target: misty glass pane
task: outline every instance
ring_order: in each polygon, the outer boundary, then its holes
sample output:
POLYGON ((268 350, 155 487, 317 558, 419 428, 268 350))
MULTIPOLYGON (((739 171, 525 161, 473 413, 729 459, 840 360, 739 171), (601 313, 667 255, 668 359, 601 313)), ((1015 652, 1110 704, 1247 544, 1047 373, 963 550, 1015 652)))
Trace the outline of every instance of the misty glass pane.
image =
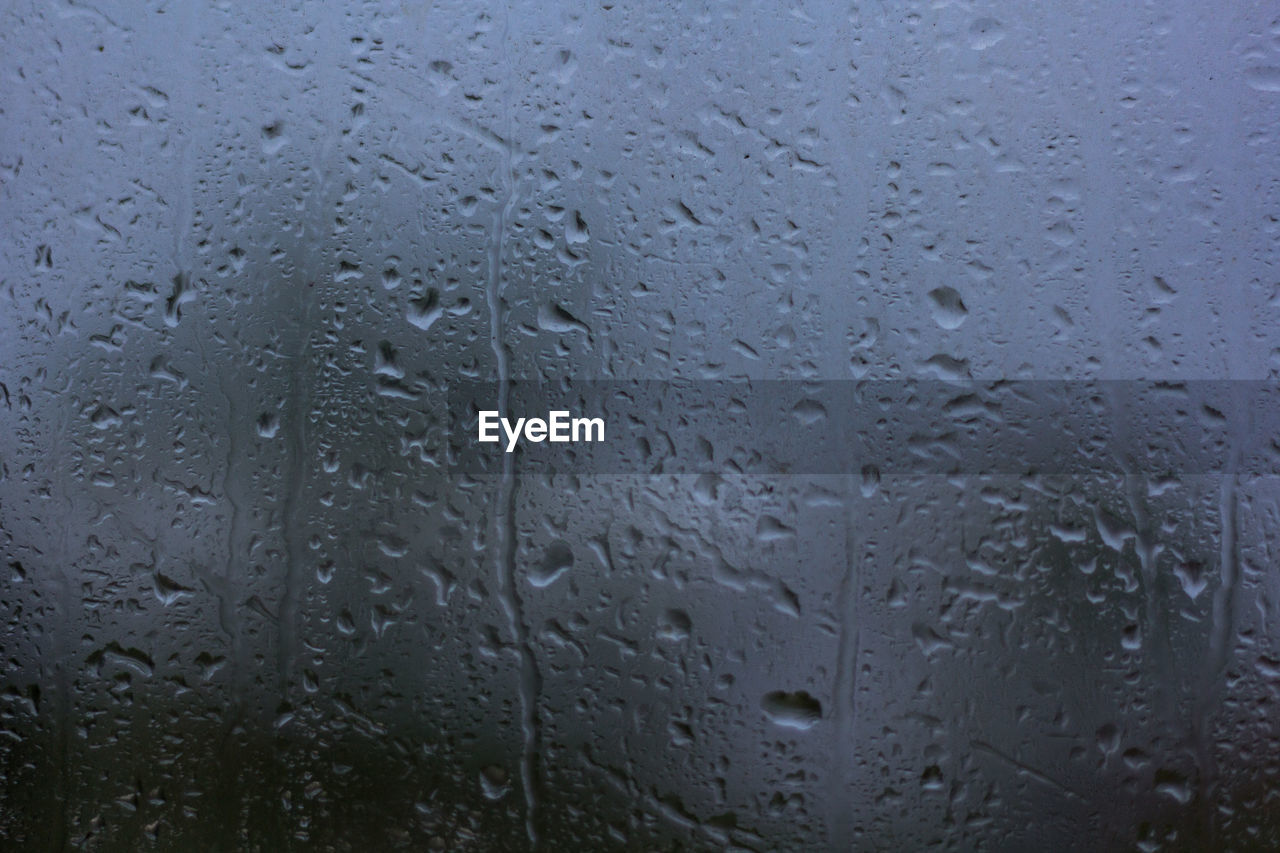
POLYGON ((58 2, 4 4, 0 38, 0 849, 44 851, 1280 850, 1280 199, 1280 17, 1270 3, 459 3, 58 2), (603 443, 480 444, 481 411, 544 417, 553 402, 608 423, 603 443))

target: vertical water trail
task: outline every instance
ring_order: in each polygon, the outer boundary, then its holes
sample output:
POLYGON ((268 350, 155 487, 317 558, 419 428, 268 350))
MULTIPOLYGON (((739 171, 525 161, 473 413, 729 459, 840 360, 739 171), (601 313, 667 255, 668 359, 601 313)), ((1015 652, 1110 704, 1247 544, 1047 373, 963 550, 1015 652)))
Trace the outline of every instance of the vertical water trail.
POLYGON ((828 808, 828 836, 830 849, 848 849, 853 842, 853 809, 849 799, 853 797, 854 773, 856 765, 856 711, 857 669, 860 646, 861 619, 859 611, 861 575, 859 567, 863 559, 863 543, 855 524, 856 495, 859 489, 854 476, 846 477, 845 550, 846 569, 838 593, 837 607, 840 618, 840 627, 834 693, 837 733, 828 773, 833 781, 828 808))
MULTIPOLYGON (((537 707, 541 689, 541 679, 525 622, 522 603, 516 584, 517 529, 515 520, 517 484, 513 454, 504 454, 493 519, 495 570, 497 592, 520 662, 519 690, 522 740, 520 775, 526 810, 525 823, 531 849, 538 847, 538 754, 540 738, 540 723, 537 707)), ((504 340, 504 320, 502 304, 503 278, 502 262, 507 233, 517 201, 510 101, 506 104, 501 159, 494 181, 506 190, 504 203, 495 213, 490 241, 486 290, 490 322, 490 341, 497 373, 497 410, 506 416, 511 379, 508 353, 504 340)), ((507 48, 510 14, 504 18, 501 46, 507 81, 513 80, 507 48)))
MULTIPOLYGON (((227 372, 223 370, 218 373, 218 388, 224 402, 227 446, 221 489, 230 507, 230 515, 226 545, 226 556, 221 575, 210 578, 218 600, 218 623, 229 644, 229 694, 220 739, 219 748, 223 755, 231 755, 235 747, 232 735, 244 724, 247 688, 244 681, 248 668, 245 658, 244 634, 236 601, 241 579, 236 570, 237 549, 244 538, 244 513, 236 492, 237 464, 242 455, 239 440, 239 425, 236 421, 237 409, 227 388, 227 372)), ((226 761, 218 768, 216 806, 223 824, 224 838, 237 836, 240 824, 241 776, 236 762, 226 761)), ((201 364, 212 364, 206 354, 202 335, 196 333, 201 364)))
POLYGON ((287 702, 296 652, 301 578, 301 561, 307 552, 304 527, 305 511, 303 499, 306 481, 305 463, 310 457, 306 422, 310 411, 310 395, 307 390, 306 371, 309 354, 313 284, 309 279, 301 289, 297 349, 290 356, 287 406, 284 416, 288 429, 285 449, 285 493, 281 512, 284 538, 285 571, 284 586, 277 615, 279 628, 278 673, 282 701, 287 702))
MULTIPOLYGON (((219 374, 219 389, 225 405, 227 449, 222 481, 222 492, 230 507, 230 515, 226 546, 226 554, 219 593, 219 623, 230 644, 231 692, 227 723, 224 733, 224 739, 243 718, 244 699, 242 681, 246 668, 244 658, 244 639, 235 602, 235 593, 239 581, 236 570, 237 549, 244 536, 243 511, 236 493, 236 465, 242 454, 238 439, 240 426, 236 421, 236 407, 227 389, 227 378, 224 372, 219 374)), ((210 364, 201 347, 202 363, 210 364)))
MULTIPOLYGON (((297 239, 298 263, 286 280, 298 286, 284 297, 293 296, 292 304, 286 300, 283 313, 296 318, 296 348, 288 355, 287 404, 283 416, 285 435, 284 497, 281 520, 283 529, 285 566, 284 587, 276 617, 279 635, 277 667, 282 702, 289 703, 291 682, 298 655, 304 560, 308 552, 305 524, 309 515, 304 500, 314 454, 308 427, 313 404, 313 384, 324 379, 318 367, 316 377, 309 374, 314 339, 317 349, 324 337, 316 329, 324 295, 336 292, 330 269, 342 245, 340 221, 331 213, 341 173, 334 169, 321 168, 316 171, 315 184, 307 204, 315 202, 297 239)), ((335 123, 322 138, 314 162, 321 164, 335 164, 342 131, 335 123)), ((334 57, 341 35, 330 20, 321 26, 321 50, 334 57)), ((338 63, 324 63, 319 91, 337 91, 338 63)))
MULTIPOLYGON (((1143 460, 1133 458, 1129 448, 1136 447, 1131 426, 1135 413, 1127 395, 1130 380, 1103 380, 1116 449, 1115 458, 1126 503, 1133 519, 1134 551, 1138 559, 1142 598, 1144 643, 1151 670, 1148 686, 1152 707, 1164 717, 1163 722, 1172 731, 1181 731, 1185 720, 1171 695, 1177 692, 1175 687, 1181 675, 1175 664, 1168 610, 1168 599, 1163 593, 1157 572, 1158 541, 1148 502, 1149 486, 1143 460)), ((1124 560, 1124 553, 1118 553, 1115 559, 1124 560)))
MULTIPOLYGON (((335 173, 322 169, 318 171, 312 198, 320 201, 299 238, 298 246, 301 256, 298 275, 290 277, 299 284, 292 294, 295 301, 285 309, 288 314, 297 317, 295 350, 288 356, 287 404, 283 416, 285 427, 285 493, 282 510, 285 564, 284 586, 276 619, 279 631, 278 673, 282 701, 287 703, 297 652, 303 577, 301 564, 308 552, 305 527, 307 508, 304 500, 312 456, 308 423, 312 407, 312 382, 321 379, 309 375, 313 335, 322 296, 331 285, 327 268, 329 247, 342 245, 329 216, 331 192, 337 180, 335 173), (316 241, 316 245, 307 245, 308 239, 316 241)), ((333 128, 322 140, 316 160, 326 164, 334 162, 340 132, 333 128)), ((334 30, 328 29, 326 39, 335 39, 334 30)), ((324 86, 329 89, 334 85, 331 79, 324 86)))
MULTIPOLYGON (((56 810, 58 818, 52 849, 58 851, 71 849, 69 832, 72 815, 71 770, 69 763, 70 730, 75 703, 72 695, 73 681, 69 668, 72 657, 73 614, 78 612, 71 575, 72 569, 71 520, 77 518, 72 492, 72 478, 69 471, 58 471, 57 475, 66 507, 67 523, 62 526, 58 542, 56 571, 52 572, 56 586, 56 614, 60 624, 53 625, 50 630, 56 694, 54 722, 57 774, 55 789, 60 804, 56 810)), ((61 420, 52 447, 60 448, 69 447, 68 434, 72 410, 67 406, 67 412, 61 420)), ((61 455, 51 454, 49 459, 58 460, 61 455)))
MULTIPOLYGON (((1149 635, 1148 648, 1154 667, 1154 694, 1156 706, 1173 709, 1174 705, 1160 696, 1164 690, 1172 691, 1178 678, 1178 671, 1173 650, 1169 613, 1168 598, 1159 582, 1157 559, 1159 551, 1155 527, 1148 505, 1148 476, 1125 459, 1122 463, 1125 498, 1133 518, 1135 554, 1138 558, 1143 590, 1145 629, 1149 635)), ((1124 429, 1123 447, 1128 440, 1128 430, 1124 429)), ((1116 419, 1124 425, 1125 415, 1116 419)))
MULTIPOLYGON (((242 679, 247 668, 244 664, 244 641, 235 600, 238 580, 235 570, 236 545, 243 537, 243 512, 234 488, 236 463, 241 457, 236 420, 236 407, 227 388, 227 373, 221 370, 217 374, 218 391, 223 401, 227 448, 221 483, 221 491, 230 508, 225 558, 221 575, 216 575, 211 571, 203 581, 218 599, 217 611, 219 628, 226 636, 229 649, 230 693, 222 734, 222 748, 229 748, 231 732, 243 721, 244 699, 242 679)), ((203 335, 198 327, 193 334, 201 365, 215 364, 208 356, 203 335)), ((205 320, 212 329, 212 317, 205 320)))
POLYGON ((1221 529, 1219 583, 1214 595, 1207 656, 1193 715, 1191 734, 1198 768, 1198 794, 1202 809, 1204 840, 1213 839, 1215 825, 1213 803, 1218 785, 1216 760, 1212 754, 1211 732, 1213 707, 1220 704, 1220 691, 1224 682, 1236 629, 1236 599, 1241 576, 1239 546, 1239 472, 1243 439, 1253 427, 1251 413, 1238 394, 1231 409, 1228 457, 1219 492, 1219 509, 1221 529))

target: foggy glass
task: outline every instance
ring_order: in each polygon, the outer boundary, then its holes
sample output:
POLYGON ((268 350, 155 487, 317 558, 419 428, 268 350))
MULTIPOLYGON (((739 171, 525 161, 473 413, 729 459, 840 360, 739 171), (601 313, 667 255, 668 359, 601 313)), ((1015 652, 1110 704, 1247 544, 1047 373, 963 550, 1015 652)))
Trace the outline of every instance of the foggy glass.
POLYGON ((7 3, 0 20, 0 766, 0 848, 18 850, 1258 850, 1280 848, 1279 442, 1266 390, 1280 378, 1280 21, 1269 4, 462 3, 258 4, 7 3), (780 382, 800 396, 773 427, 710 430, 620 443, 631 455, 595 468, 537 467, 495 451, 487 467, 460 464, 459 388, 479 382, 497 408, 533 382, 688 382, 712 395, 751 381, 780 382), (1121 437, 1082 469, 1065 458, 958 465, 950 442, 993 431, 1045 381, 1076 383, 1079 408, 1121 437), (945 405, 867 403, 873 425, 911 405, 944 421, 928 442, 902 435, 904 467, 808 454, 807 432, 834 429, 834 396, 918 381, 954 384, 945 405), (1142 418, 1137 381, 1168 403, 1158 424, 1142 418), (1148 429, 1173 433, 1173 455, 1146 453, 1148 429), (797 457, 783 465, 756 442, 778 439, 797 457), (1202 430, 1211 465, 1180 442, 1202 430))

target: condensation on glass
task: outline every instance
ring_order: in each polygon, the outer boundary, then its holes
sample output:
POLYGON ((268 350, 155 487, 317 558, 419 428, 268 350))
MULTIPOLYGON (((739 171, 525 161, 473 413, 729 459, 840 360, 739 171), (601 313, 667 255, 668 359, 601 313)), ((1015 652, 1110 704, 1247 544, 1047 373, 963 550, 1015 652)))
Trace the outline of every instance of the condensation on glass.
MULTIPOLYGON (((522 473, 516 457, 484 476, 457 471, 447 453, 450 387, 529 380, 1169 380, 1276 380, 1280 364, 1280 21, 1269 4, 595 3, 140 4, 65 0, 8 4, 0 16, 0 652, 0 846, 16 850, 1236 850, 1279 847, 1280 493, 1274 477, 1236 470, 1151 469, 1137 453, 1101 473, 878 472, 754 475, 730 448, 705 445, 714 472, 522 473)), ((1178 416, 1252 434, 1276 427, 1242 408, 1186 407, 1178 416)), ((956 418, 1000 417, 976 402, 956 418)))

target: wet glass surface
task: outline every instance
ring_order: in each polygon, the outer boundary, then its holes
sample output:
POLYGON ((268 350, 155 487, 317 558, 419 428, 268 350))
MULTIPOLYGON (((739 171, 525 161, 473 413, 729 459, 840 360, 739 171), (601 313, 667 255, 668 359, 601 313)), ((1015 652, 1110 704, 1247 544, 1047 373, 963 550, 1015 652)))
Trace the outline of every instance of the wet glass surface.
POLYGON ((1266 4, 613 4, 142 4, 8 3, 0 17, 0 848, 19 850, 1260 850, 1280 848, 1280 577, 1277 573, 1280 349, 1280 20, 1266 4), (468 453, 476 399, 504 410, 532 381, 560 395, 574 382, 649 383, 687 395, 666 407, 613 396, 608 458, 468 453), (778 397, 749 397, 747 381, 776 383, 778 397))

